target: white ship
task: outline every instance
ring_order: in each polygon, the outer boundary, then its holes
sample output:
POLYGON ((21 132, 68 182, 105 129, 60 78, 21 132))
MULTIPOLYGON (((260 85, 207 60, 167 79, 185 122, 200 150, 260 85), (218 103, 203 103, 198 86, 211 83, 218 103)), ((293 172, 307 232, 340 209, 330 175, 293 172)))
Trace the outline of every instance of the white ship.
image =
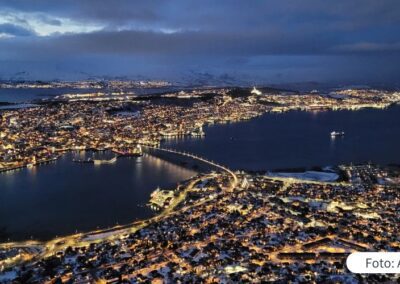
POLYGON ((200 127, 199 127, 191 132, 191 134, 190 132, 191 136, 197 137, 201 137, 205 136, 205 132, 203 130, 201 125, 200 127))
POLYGON ((331 137, 342 136, 346 135, 345 134, 345 132, 341 131, 333 131, 330 133, 331 137))
POLYGON ((95 159, 93 161, 95 165, 108 164, 112 164, 116 162, 117 161, 117 157, 113 157, 113 158, 109 160, 105 160, 95 159))

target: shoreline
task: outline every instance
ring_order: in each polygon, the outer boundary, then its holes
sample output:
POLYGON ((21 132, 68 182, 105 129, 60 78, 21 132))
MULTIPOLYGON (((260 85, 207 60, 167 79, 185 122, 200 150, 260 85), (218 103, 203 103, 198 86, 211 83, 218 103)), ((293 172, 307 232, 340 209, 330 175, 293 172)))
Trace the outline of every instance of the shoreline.
MULTIPOLYGON (((205 177, 209 176, 211 174, 199 174, 183 182, 184 188, 180 190, 178 195, 169 206, 165 208, 157 214, 147 219, 139 220, 123 225, 118 225, 110 228, 95 230, 83 233, 69 235, 53 238, 47 241, 30 240, 15 242, 10 242, 0 243, 0 249, 6 249, 24 247, 34 249, 36 249, 39 253, 33 256, 30 260, 39 259, 39 258, 48 256, 65 247, 66 244, 73 245, 90 243, 94 243, 117 238, 116 234, 122 234, 124 235, 133 233, 153 223, 158 221, 166 216, 177 213, 173 211, 186 196, 187 191, 191 189, 200 181, 205 177)), ((153 148, 153 150, 157 150, 169 152, 179 155, 185 155, 202 162, 209 163, 232 177, 232 183, 225 189, 228 191, 232 191, 237 185, 238 181, 236 175, 231 171, 225 167, 202 158, 195 155, 162 148, 153 148)), ((20 263, 22 261, 16 258, 12 264, 4 263, 0 261, 0 265, 4 265, 6 267, 11 267, 20 263)))
MULTIPOLYGON (((274 107, 270 110, 266 111, 262 113, 258 113, 252 117, 249 118, 245 117, 240 119, 236 119, 218 120, 212 122, 208 121, 203 124, 203 126, 218 125, 222 125, 228 123, 237 123, 244 122, 260 117, 264 115, 273 114, 278 114, 290 112, 294 111, 305 112, 311 112, 316 111, 316 109, 311 110, 306 108, 305 109, 299 108, 295 108, 282 111, 274 111, 274 107)), ((360 106, 356 108, 322 108, 317 110, 321 112, 334 111, 357 111, 365 109, 374 109, 383 110, 392 107, 400 105, 400 102, 394 102, 383 106, 375 107, 371 105, 364 106, 360 106)), ((146 146, 150 146, 161 145, 162 142, 170 138, 177 138, 179 139, 187 137, 192 137, 189 130, 189 133, 184 133, 174 136, 163 136, 162 134, 160 140, 149 143, 148 142, 144 143, 138 142, 137 145, 146 146)), ((99 152, 109 150, 113 151, 115 153, 119 154, 119 152, 112 149, 114 148, 99 148, 99 149, 91 147, 79 147, 77 148, 71 148, 57 149, 53 152, 85 151, 94 151, 99 152)), ((27 168, 29 163, 23 165, 14 166, 7 168, 0 168, 0 174, 5 172, 27 168)), ((59 157, 47 159, 45 161, 36 163, 34 166, 46 163, 49 161, 57 160, 59 157)), ((48 101, 43 104, 50 104, 55 102, 53 101, 48 101)), ((55 103, 61 103, 60 101, 55 103)), ((69 103, 67 102, 61 102, 64 103, 69 103)))
MULTIPOLYGON (((145 222, 145 220, 138 221, 121 226, 117 226, 112 228, 103 229, 99 231, 92 231, 82 234, 87 235, 93 235, 91 234, 96 233, 112 232, 119 229, 124 228, 128 228, 137 224, 145 222)), ((100 152, 106 150, 113 150, 111 149, 106 149, 100 148, 102 149, 90 148, 84 148, 74 149, 70 148, 68 149, 61 149, 55 152, 62 152, 62 154, 69 151, 81 150, 86 151, 98 151, 100 152)), ((9 171, 21 169, 28 167, 25 165, 23 166, 19 166, 14 168, 4 169, 0 169, 0 173, 3 173, 9 171)), ((62 156, 58 156, 58 157, 39 162, 35 165, 39 165, 54 161, 55 161, 62 156)), ((265 111, 267 112, 259 113, 250 119, 262 116, 263 115, 273 114, 275 112, 269 111, 265 111)), ((205 123, 205 125, 222 124, 226 123, 228 121, 216 121, 213 123, 205 123)), ((244 122, 248 120, 247 117, 246 119, 234 120, 227 120, 233 123, 244 122)), ((284 112, 296 111, 307 112, 311 112, 311 110, 291 109, 284 112)), ((322 111, 329 111, 346 110, 344 109, 330 109, 328 110, 324 109, 322 111)), ((367 108, 369 106, 364 106, 356 110, 367 108)), ((388 106, 389 107, 396 105, 396 103, 393 103, 388 106)), ((0 246, 8 244, 1 243, 0 246)), ((140 144, 146 147, 146 144, 140 144)), ((49 241, 47 241, 39 243, 45 243, 49 241)), ((146 220, 150 220, 152 218, 146 219, 146 220)), ((68 237, 67 235, 63 237, 68 237)))

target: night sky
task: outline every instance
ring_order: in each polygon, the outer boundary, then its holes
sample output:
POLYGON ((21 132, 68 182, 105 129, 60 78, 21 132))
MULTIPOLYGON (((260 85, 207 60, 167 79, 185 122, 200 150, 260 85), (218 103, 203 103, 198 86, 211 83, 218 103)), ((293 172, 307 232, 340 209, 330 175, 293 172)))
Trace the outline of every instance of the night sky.
POLYGON ((370 84, 375 83, 398 84, 400 67, 400 0, 343 0, 327 1, 323 0, 231 1, 190 1, 186 0, 178 1, 100 1, 96 0, 64 1, 47 0, 23 1, 0 1, 0 79, 26 77, 30 79, 82 79, 93 76, 126 76, 130 78, 148 78, 181 81, 197 79, 226 82, 252 83, 278 83, 312 81, 321 82, 339 82, 351 84, 370 84))

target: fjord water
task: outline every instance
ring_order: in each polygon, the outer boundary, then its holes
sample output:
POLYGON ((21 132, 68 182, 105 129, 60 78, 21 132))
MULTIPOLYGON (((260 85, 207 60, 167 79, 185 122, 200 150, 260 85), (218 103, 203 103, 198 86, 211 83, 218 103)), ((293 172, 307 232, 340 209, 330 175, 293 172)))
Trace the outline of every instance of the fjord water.
POLYGON ((38 100, 46 98, 51 98, 60 95, 68 93, 78 93, 97 92, 97 90, 89 89, 82 89, 60 88, 56 89, 50 88, 38 88, 34 89, 30 88, 5 88, 7 89, 0 88, 0 102, 18 103, 22 103, 31 102, 35 100, 38 100))
MULTIPOLYGON (((74 154, 69 153, 54 163, 33 168, 0 174, 0 237, 6 235, 13 240, 31 238, 49 238, 70 233, 108 227, 117 224, 126 224, 135 220, 149 217, 152 213, 144 205, 148 202, 150 193, 158 186, 164 188, 175 187, 178 182, 186 179, 195 174, 192 170, 178 166, 167 158, 161 159, 147 155, 140 158, 121 158, 115 164, 96 167, 90 164, 78 164, 71 162, 74 154)), ((295 111, 281 114, 268 114, 249 121, 219 125, 212 125, 205 127, 206 134, 205 138, 195 138, 165 141, 162 146, 174 148, 194 153, 235 169, 260 170, 296 168, 367 162, 383 164, 395 163, 400 164, 400 106, 394 106, 384 110, 368 109, 357 111, 332 111, 312 113, 295 111), (345 136, 331 139, 330 131, 345 131, 345 136)))
POLYGON ((205 128, 206 136, 201 139, 168 140, 164 145, 171 147, 198 154, 228 166, 233 169, 260 170, 288 169, 319 166, 336 165, 344 163, 358 163, 371 162, 381 164, 400 163, 400 106, 396 105, 383 110, 379 109, 365 109, 357 111, 340 111, 306 112, 296 111, 278 114, 268 114, 249 121, 219 125, 211 125, 205 128), (345 131, 345 136, 331 139, 330 131, 345 131))
POLYGON ((36 239, 47 239, 57 236, 73 233, 77 230, 83 232, 99 228, 105 228, 119 224, 126 224, 138 219, 143 219, 153 215, 152 211, 145 205, 150 197, 150 193, 159 186, 165 189, 176 187, 177 183, 192 176, 197 173, 187 168, 184 168, 153 156, 146 155, 136 158, 121 158, 114 164, 95 166, 91 164, 79 164, 72 161, 76 154, 68 153, 53 163, 39 166, 34 168, 11 172, 0 173, 0 236, 3 241, 28 239, 32 237, 36 239))
MULTIPOLYGON (((102 92, 106 93, 111 92, 111 90, 105 89, 89 89, 63 88, 34 88, 36 89, 28 88, 0 88, 0 102, 17 103, 25 103, 43 99, 53 98, 56 96, 66 94, 72 94, 93 93, 102 92)), ((131 92, 138 95, 145 95, 150 94, 161 93, 167 91, 173 91, 177 88, 172 86, 171 87, 149 88, 137 88, 127 89, 126 92, 131 92)))

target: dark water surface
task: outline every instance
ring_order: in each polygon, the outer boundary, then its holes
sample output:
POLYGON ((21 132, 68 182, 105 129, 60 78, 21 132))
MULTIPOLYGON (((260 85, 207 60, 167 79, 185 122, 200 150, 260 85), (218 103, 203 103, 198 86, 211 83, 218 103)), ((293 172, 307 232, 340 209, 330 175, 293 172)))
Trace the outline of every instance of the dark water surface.
POLYGON ((150 193, 159 186, 163 188, 174 188, 178 182, 186 179, 197 173, 190 170, 149 155, 137 158, 120 158, 115 164, 95 166, 91 164, 79 164, 72 161, 74 154, 69 153, 53 163, 19 171, 0 173, 0 235, 5 234, 13 240, 27 239, 31 237, 45 239, 67 234, 74 233, 76 229, 81 232, 115 225, 116 223, 123 224, 129 223, 137 219, 147 218, 153 214, 150 209, 144 206, 148 202, 150 193))
MULTIPOLYGON (((14 88, 4 89, 0 88, 0 102, 19 103, 25 103, 47 98, 52 98, 58 95, 69 94, 94 93, 101 92, 107 93, 112 91, 105 89, 85 89, 63 88, 14 88)), ((141 95, 153 94, 160 93, 168 91, 175 91, 178 89, 175 87, 163 87, 161 88, 134 88, 124 90, 127 92, 133 92, 134 94, 141 95)))
MULTIPOLYGON (((148 202, 151 191, 158 187, 174 187, 177 183, 194 175, 194 171, 152 156, 119 159, 116 164, 96 166, 89 164, 77 164, 72 162, 73 153, 69 153, 54 163, 20 171, 0 174, 0 237, 5 232, 12 239, 25 239, 32 235, 36 238, 48 238, 75 232, 92 230, 98 227, 105 228, 120 223, 128 223, 138 218, 146 218, 152 214, 149 209, 142 206, 148 202)), ((163 146, 189 151, 229 166, 234 169, 260 170, 334 165, 345 163, 373 162, 382 164, 395 163, 400 164, 400 105, 383 110, 367 109, 356 111, 333 111, 314 113, 296 111, 282 114, 268 114, 250 121, 205 127, 206 137, 189 139, 164 141, 163 146), (345 136, 331 139, 330 131, 345 131, 345 136)))
POLYGON ((54 97, 58 95, 73 93, 81 93, 96 92, 100 91, 96 89, 82 89, 60 88, 56 89, 48 88, 39 88, 31 89, 33 88, 28 89, 22 88, 9 88, 1 89, 0 87, 0 102, 19 103, 25 103, 46 98, 50 98, 54 97))
POLYGON ((314 113, 297 111, 279 114, 268 114, 250 121, 205 127, 206 137, 199 139, 170 140, 165 143, 166 146, 198 154, 221 163, 235 169, 246 169, 255 170, 312 167, 317 166, 335 165, 343 163, 352 163, 373 162, 381 164, 395 163, 400 164, 400 106, 398 105, 383 110, 375 109, 365 109, 357 111, 331 111, 314 113), (345 131, 345 136, 331 139, 330 131, 345 131))

